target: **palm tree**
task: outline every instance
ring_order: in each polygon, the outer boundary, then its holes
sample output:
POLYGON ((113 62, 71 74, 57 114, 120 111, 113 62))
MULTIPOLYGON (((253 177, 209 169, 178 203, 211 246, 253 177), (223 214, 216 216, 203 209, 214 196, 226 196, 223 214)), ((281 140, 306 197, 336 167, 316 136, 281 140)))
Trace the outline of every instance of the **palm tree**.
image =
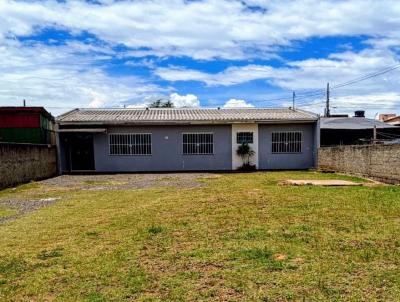
POLYGON ((238 148, 236 152, 238 156, 240 156, 243 162, 243 168, 252 166, 251 165, 250 160, 251 158, 255 153, 249 145, 248 143, 242 143, 238 148))

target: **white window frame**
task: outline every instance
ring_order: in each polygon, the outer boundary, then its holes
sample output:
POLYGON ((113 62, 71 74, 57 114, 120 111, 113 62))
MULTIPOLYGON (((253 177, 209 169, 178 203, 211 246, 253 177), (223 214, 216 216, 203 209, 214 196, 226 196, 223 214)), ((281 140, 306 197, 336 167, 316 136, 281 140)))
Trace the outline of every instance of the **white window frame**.
POLYGON ((274 154, 299 154, 303 152, 303 131, 273 131, 271 134, 271 153, 274 154), (289 150, 281 151, 274 151, 274 145, 282 144, 283 143, 290 144, 290 143, 294 144, 294 145, 299 143, 300 145, 300 151, 287 151, 289 150), (274 134, 286 134, 286 140, 287 141, 280 141, 274 142, 273 139, 274 134), (290 133, 300 133, 300 140, 296 140, 292 141, 292 142, 288 140, 288 134, 290 133))
POLYGON ((245 142, 243 143, 252 144, 254 143, 254 132, 252 131, 239 131, 237 132, 236 133, 236 143, 238 144, 242 144, 243 142, 239 142, 239 134, 251 134, 251 142, 245 142))
MULTIPOLYGON (((108 144, 109 156, 150 156, 152 155, 153 147, 152 133, 109 133, 108 138, 108 144), (129 136, 138 135, 149 135, 150 137, 150 145, 149 143, 150 149, 150 153, 142 154, 115 154, 111 153, 111 135, 131 135, 129 136)), ((128 144, 112 144, 115 145, 119 145, 123 146, 128 144)), ((131 147, 132 149, 132 145, 130 145, 131 147)))
POLYGON ((184 132, 186 133, 182 133, 182 154, 185 155, 213 155, 214 153, 214 133, 212 132, 184 132), (212 145, 211 143, 212 148, 212 152, 210 153, 185 153, 184 150, 185 143, 184 142, 184 136, 187 135, 201 135, 203 134, 212 135, 212 145))

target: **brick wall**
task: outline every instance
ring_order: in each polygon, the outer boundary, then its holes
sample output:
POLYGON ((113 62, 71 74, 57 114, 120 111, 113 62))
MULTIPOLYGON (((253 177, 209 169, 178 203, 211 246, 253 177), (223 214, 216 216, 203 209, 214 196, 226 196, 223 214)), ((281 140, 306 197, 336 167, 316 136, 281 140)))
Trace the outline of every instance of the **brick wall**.
POLYGON ((318 152, 318 168, 321 170, 327 170, 341 172, 369 177, 380 181, 395 184, 400 184, 400 144, 395 145, 378 145, 356 146, 349 146, 327 147, 320 148, 318 152))
POLYGON ((57 157, 56 148, 53 146, 49 147, 45 145, 17 144, 7 143, 0 143, 0 189, 22 183, 45 178, 51 177, 57 174, 57 157))

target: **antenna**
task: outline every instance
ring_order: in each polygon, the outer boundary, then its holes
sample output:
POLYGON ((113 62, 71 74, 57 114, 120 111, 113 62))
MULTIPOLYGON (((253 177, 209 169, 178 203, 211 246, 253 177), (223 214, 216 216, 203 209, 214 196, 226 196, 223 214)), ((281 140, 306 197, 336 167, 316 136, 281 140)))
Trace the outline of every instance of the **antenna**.
POLYGON ((296 95, 294 90, 293 92, 293 98, 292 103, 293 101, 292 108, 294 111, 295 109, 295 99, 296 95))

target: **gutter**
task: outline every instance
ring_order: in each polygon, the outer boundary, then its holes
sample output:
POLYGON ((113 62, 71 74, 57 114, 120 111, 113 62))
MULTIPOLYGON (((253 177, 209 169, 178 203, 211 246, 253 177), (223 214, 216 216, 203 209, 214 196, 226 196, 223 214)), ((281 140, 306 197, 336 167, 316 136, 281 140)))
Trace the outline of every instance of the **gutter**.
POLYGON ((66 129, 58 129, 57 132, 60 133, 103 133, 107 132, 106 129, 107 128, 70 128, 66 129))
POLYGON ((106 121, 101 122, 97 121, 90 122, 71 121, 67 122, 63 121, 57 121, 57 124, 61 126, 135 126, 142 125, 151 126, 174 125, 215 125, 248 124, 255 124, 253 123, 262 124, 277 124, 300 123, 315 123, 318 121, 318 117, 314 119, 309 119, 287 120, 246 120, 224 121, 137 121, 133 122, 129 121, 125 122, 104 122, 106 121))

